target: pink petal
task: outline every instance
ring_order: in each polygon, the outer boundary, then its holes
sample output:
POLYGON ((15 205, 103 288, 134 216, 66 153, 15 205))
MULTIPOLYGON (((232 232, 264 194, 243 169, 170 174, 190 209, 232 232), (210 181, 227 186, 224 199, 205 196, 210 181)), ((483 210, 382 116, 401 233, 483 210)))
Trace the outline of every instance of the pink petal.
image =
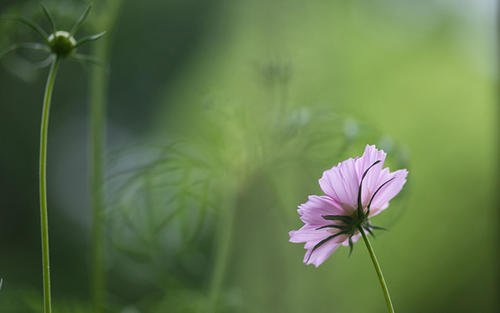
POLYGON ((323 263, 340 245, 339 243, 332 240, 325 243, 321 246, 314 250, 314 251, 311 249, 307 251, 304 257, 304 263, 308 264, 312 264, 316 267, 317 267, 323 263))
POLYGON ((317 227, 325 225, 326 221, 321 217, 324 215, 340 215, 345 214, 344 209, 333 199, 327 196, 309 196, 308 201, 300 205, 298 211, 302 221, 306 224, 316 225, 317 227))
POLYGON ((360 182, 363 174, 370 167, 363 181, 362 196, 363 205, 367 205, 371 196, 375 191, 382 176, 389 173, 388 170, 382 170, 386 155, 385 151, 376 149, 374 145, 367 145, 362 156, 355 159, 349 159, 342 162, 330 169, 325 171, 319 181, 320 186, 323 192, 341 204, 345 207, 353 209, 357 208, 358 195, 360 182), (374 163, 379 160, 381 162, 370 168, 374 163))
POLYGON ((340 163, 336 166, 330 169, 325 171, 319 181, 320 186, 324 193, 334 199, 345 207, 354 208, 356 207, 357 199, 359 177, 356 168, 354 159, 349 159, 340 163))
MULTIPOLYGON (((366 173, 362 183, 362 193, 361 198, 364 209, 371 201, 370 216, 374 216, 389 206, 389 201, 399 193, 406 181, 407 171, 401 170, 391 173, 388 168, 382 167, 386 157, 385 151, 377 150, 374 146, 367 145, 362 156, 355 159, 348 159, 325 171, 319 181, 320 186, 326 196, 310 196, 307 201, 299 206, 298 212, 304 224, 299 230, 289 232, 290 242, 305 243, 304 247, 307 251, 304 257, 304 263, 319 266, 341 245, 349 246, 349 237, 345 234, 330 238, 340 230, 333 228, 317 229, 323 226, 342 222, 325 220, 323 215, 338 215, 349 216, 358 206, 358 195, 362 177, 366 173)), ((361 236, 360 232, 351 237, 353 242, 358 241, 361 236)))
POLYGON ((366 207, 372 195, 378 187, 381 176, 387 175, 390 171, 387 169, 382 169, 386 157, 386 153, 382 150, 378 150, 372 145, 367 145, 364 152, 362 156, 356 160, 356 165, 359 176, 358 187, 361 182, 362 175, 368 170, 368 171, 362 183, 362 201, 363 207, 366 207), (377 161, 381 162, 370 168, 377 161))
POLYGON ((332 234, 328 229, 324 229, 318 230, 307 225, 306 225, 298 230, 289 232, 290 239, 289 240, 290 242, 297 243, 316 241, 320 241, 332 235, 332 234))
POLYGON ((356 164, 358 168, 358 172, 360 176, 360 177, 367 168, 377 161, 381 161, 379 167, 380 168, 382 167, 384 162, 385 162, 386 154, 383 150, 379 150, 373 145, 366 145, 364 152, 362 156, 356 160, 356 164))
MULTIPOLYGON (((397 195, 401 190, 406 182, 408 171, 404 169, 405 170, 399 170, 391 174, 389 179, 393 177, 395 178, 385 185, 375 196, 371 206, 370 216, 373 216, 379 213, 389 206, 389 201, 397 195)), ((386 180, 378 185, 381 186, 386 180)))

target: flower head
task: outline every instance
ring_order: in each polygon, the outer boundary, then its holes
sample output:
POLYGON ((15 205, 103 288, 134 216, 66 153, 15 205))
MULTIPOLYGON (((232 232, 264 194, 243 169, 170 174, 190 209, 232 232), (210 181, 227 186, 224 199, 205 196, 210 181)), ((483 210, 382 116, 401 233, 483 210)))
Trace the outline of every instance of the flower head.
POLYGON ((325 171, 318 182, 324 194, 320 196, 309 196, 308 201, 299 206, 298 212, 304 225, 298 230, 289 232, 290 242, 299 243, 305 243, 306 252, 303 263, 319 266, 341 245, 348 246, 352 249, 353 245, 360 237, 360 228, 372 235, 374 229, 380 228, 371 224, 370 217, 377 215, 389 206, 389 201, 399 193, 405 183, 408 171, 404 169, 390 172, 388 168, 383 167, 386 155, 384 151, 378 149, 374 146, 367 145, 362 156, 348 159, 325 171))
POLYGON ((31 42, 25 43, 21 43, 13 45, 6 50, 0 53, 0 58, 9 53, 21 49, 27 49, 43 51, 49 54, 46 60, 41 62, 38 67, 48 66, 57 58, 61 59, 70 57, 76 60, 100 65, 99 61, 90 56, 78 53, 76 49, 85 44, 94 41, 102 37, 106 33, 103 32, 87 36, 77 40, 74 37, 90 13, 91 5, 88 6, 75 23, 71 30, 67 31, 58 29, 50 13, 44 5, 40 3, 42 9, 51 26, 51 33, 47 32, 37 24, 23 17, 17 17, 7 18, 26 25, 34 31, 43 39, 43 43, 35 43, 31 42))

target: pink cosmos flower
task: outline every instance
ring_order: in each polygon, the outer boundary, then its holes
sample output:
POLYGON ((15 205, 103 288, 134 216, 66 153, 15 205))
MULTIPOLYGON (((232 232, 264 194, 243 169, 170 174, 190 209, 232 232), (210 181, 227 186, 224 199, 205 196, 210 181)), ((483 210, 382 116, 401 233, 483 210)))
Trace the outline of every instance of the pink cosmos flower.
POLYGON ((388 168, 383 168, 386 154, 383 150, 379 150, 374 146, 367 145, 362 156, 348 159, 325 171, 319 181, 320 186, 325 195, 317 196, 309 196, 308 201, 299 206, 298 212, 304 225, 298 230, 289 232, 290 242, 297 243, 305 243, 306 252, 303 263, 319 266, 341 245, 348 246, 352 249, 354 243, 360 238, 360 228, 373 235, 373 229, 379 228, 371 224, 369 218, 378 214, 388 207, 389 201, 399 193, 405 183, 408 172, 405 168, 391 173, 388 168))

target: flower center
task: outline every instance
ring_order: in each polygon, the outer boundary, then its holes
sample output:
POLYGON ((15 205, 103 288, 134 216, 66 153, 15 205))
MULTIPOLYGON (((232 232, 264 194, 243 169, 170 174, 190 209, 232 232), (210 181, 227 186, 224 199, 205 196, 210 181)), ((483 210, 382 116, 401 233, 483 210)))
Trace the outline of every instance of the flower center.
POLYGON ((48 39, 48 43, 50 48, 53 53, 60 57, 66 57, 71 54, 76 47, 77 42, 74 38, 69 32, 63 31, 57 31, 50 35, 48 39))

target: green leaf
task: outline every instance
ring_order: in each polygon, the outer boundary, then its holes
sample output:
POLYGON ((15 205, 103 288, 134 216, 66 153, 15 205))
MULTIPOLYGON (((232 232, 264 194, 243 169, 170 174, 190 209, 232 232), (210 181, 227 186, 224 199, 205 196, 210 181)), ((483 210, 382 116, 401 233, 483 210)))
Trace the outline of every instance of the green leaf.
POLYGON ((323 215, 322 218, 326 220, 339 220, 344 222, 349 223, 353 221, 353 219, 351 216, 337 215, 323 215))
POLYGON ((56 26, 54 21, 51 15, 43 3, 40 3, 40 5, 42 9, 50 24, 51 24, 52 32, 56 33, 56 26))
POLYGON ((106 34, 106 31, 103 31, 103 32, 93 35, 88 36, 81 39, 76 43, 75 47, 78 47, 88 42, 91 42, 97 40, 106 34))
POLYGON ((365 230, 373 237, 375 237, 375 235, 371 229, 369 228, 371 227, 364 227, 365 230))
POLYGON ((343 229, 346 227, 341 225, 329 224, 331 225, 326 225, 316 228, 316 230, 317 230, 328 228, 332 228, 343 229))
POLYGON ((79 29, 83 23, 86 19, 91 10, 92 6, 90 3, 85 10, 79 18, 73 27, 70 32, 71 35, 75 35, 75 34, 79 29))
POLYGON ((349 245, 349 255, 350 257, 353 251, 354 245, 352 240, 352 236, 350 236, 348 241, 349 245))
POLYGON ((382 230, 387 231, 387 229, 383 227, 373 225, 369 225, 369 226, 371 229, 382 230))
POLYGON ((23 24, 27 26, 33 30, 41 36, 44 40, 44 41, 48 43, 48 34, 37 24, 23 17, 3 17, 3 19, 9 20, 16 21, 23 24))
POLYGON ((307 263, 312 255, 312 254, 316 249, 320 247, 327 242, 332 239, 340 235, 347 234, 347 231, 341 231, 326 238, 322 240, 317 244, 315 245, 311 251, 311 252, 306 262, 307 263))
POLYGON ((41 51, 50 52, 50 49, 46 45, 38 43, 21 43, 19 44, 15 44, 9 47, 5 50, 2 52, 0 52, 0 59, 2 58, 9 53, 19 49, 28 49, 41 51))
POLYGON ((377 160, 366 169, 361 178, 359 187, 358 192, 358 206, 357 211, 358 209, 358 215, 361 216, 362 210, 362 198, 361 200, 362 194, 362 185, 363 181, 371 168, 372 168, 376 165, 381 162, 381 160, 377 160))

